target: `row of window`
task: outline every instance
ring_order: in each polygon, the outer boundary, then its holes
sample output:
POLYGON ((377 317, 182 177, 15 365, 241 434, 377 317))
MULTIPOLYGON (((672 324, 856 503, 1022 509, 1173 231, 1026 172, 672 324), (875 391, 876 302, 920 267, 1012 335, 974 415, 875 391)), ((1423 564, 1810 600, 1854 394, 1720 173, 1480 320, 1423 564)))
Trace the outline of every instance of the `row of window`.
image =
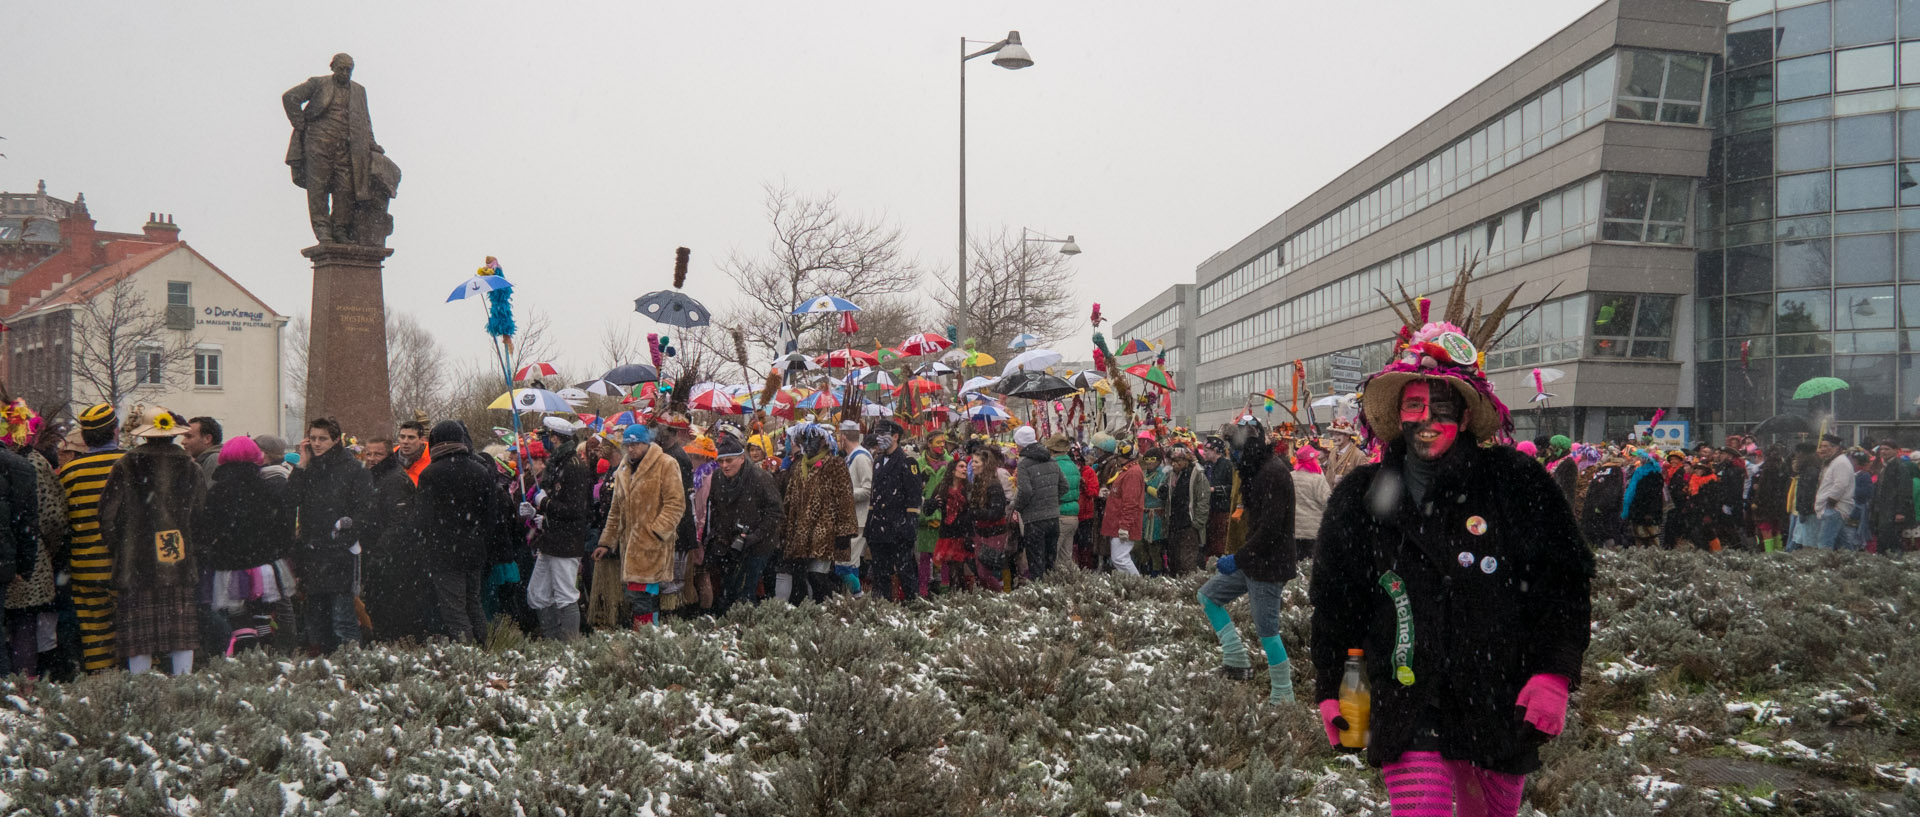
POLYGON ((1671 359, 1677 297, 1668 295, 1612 293, 1586 293, 1550 302, 1532 311, 1521 309, 1510 312, 1500 333, 1505 337, 1489 354, 1486 363, 1488 370, 1534 366, 1586 358, 1671 359))
POLYGON ((1703 297, 1856 284, 1886 283, 1896 280, 1920 282, 1920 232, 1815 237, 1701 252, 1696 259, 1696 294, 1703 297))
MULTIPOLYGON (((1400 285, 1414 293, 1437 291, 1448 284, 1467 258, 1480 259, 1487 272, 1532 261, 1599 238, 1603 177, 1597 176, 1516 208, 1488 221, 1444 237, 1200 337, 1199 362, 1205 363, 1379 309, 1376 290, 1397 296, 1400 285)), ((1651 189, 1653 177, 1631 176, 1620 183, 1635 190, 1651 189)), ((1624 224, 1635 211, 1640 224, 1647 223, 1646 205, 1639 210, 1623 209, 1619 218, 1624 224)))
POLYGON ((1636 98, 1613 113, 1622 118, 1698 123, 1706 79, 1707 58, 1696 55, 1667 55, 1621 51, 1610 55, 1535 96, 1341 209, 1292 234, 1282 245, 1267 251, 1199 290, 1199 312, 1206 313, 1285 274, 1286 268, 1312 262, 1606 119, 1618 86, 1636 98))
MULTIPOLYGON (((136 351, 135 364, 136 384, 143 386, 159 386, 165 383, 164 351, 158 346, 144 346, 136 351)), ((220 351, 207 349, 196 349, 193 355, 194 386, 200 388, 219 388, 223 387, 222 368, 222 355, 220 351)))
POLYGON ((1890 331, 1883 336, 1870 330, 1920 329, 1920 286, 1857 287, 1698 299, 1695 304, 1696 359, 1707 360, 1757 355, 1763 356, 1829 353, 1837 348, 1853 351, 1877 351, 1875 344, 1891 344, 1895 339, 1890 331), (1786 335, 1818 335, 1803 339, 1789 339, 1786 335))
POLYGON ((1920 0, 1836 0, 1816 3, 1805 0, 1735 0, 1729 5, 1727 58, 1730 65, 1743 66, 1778 56, 1785 57, 1848 46, 1872 44, 1902 37, 1920 37, 1920 0))
POLYGON ((1830 408, 1836 421, 1920 420, 1920 354, 1907 353, 1920 339, 1907 338, 1883 354, 1769 358, 1759 356, 1696 364, 1696 416, 1703 422, 1758 422, 1779 413, 1809 414, 1824 413, 1830 408), (1813 377, 1835 376, 1849 383, 1849 388, 1810 400, 1792 398, 1798 386, 1813 377))
POLYGON ((1781 61, 1770 67, 1764 66, 1727 73, 1729 110, 1739 110, 1768 104, 1831 94, 1865 90, 1920 83, 1920 42, 1906 42, 1898 46, 1900 71, 1895 71, 1896 48, 1893 44, 1846 50, 1781 61))
POLYGON ((1198 391, 1201 411, 1212 410, 1244 404, 1250 395, 1261 393, 1270 388, 1278 390, 1281 382, 1282 370, 1291 367, 1273 366, 1254 371, 1241 373, 1200 384, 1198 391))
POLYGON ((1116 338, 1139 338, 1157 342, 1174 331, 1178 327, 1180 307, 1176 304, 1157 313, 1136 327, 1116 332, 1116 338))

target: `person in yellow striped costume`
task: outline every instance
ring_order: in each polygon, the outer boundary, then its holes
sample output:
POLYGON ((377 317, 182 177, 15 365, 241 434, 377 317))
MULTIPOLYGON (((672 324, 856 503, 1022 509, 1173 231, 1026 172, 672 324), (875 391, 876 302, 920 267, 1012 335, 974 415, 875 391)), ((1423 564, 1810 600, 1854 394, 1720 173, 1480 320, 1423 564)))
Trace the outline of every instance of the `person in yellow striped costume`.
POLYGON ((82 439, 88 449, 60 468, 59 477, 67 495, 71 537, 72 594, 80 627, 83 670, 92 674, 118 667, 114 634, 113 563, 102 537, 97 516, 99 499, 113 465, 124 455, 117 442, 117 414, 112 404, 100 403, 85 409, 79 416, 82 439))

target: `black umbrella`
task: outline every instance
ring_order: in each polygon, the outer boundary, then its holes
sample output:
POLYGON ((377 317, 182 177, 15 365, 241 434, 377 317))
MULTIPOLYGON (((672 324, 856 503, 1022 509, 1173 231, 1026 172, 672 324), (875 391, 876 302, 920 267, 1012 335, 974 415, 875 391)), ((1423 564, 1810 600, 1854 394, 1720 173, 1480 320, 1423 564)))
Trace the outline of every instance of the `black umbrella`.
POLYGON ((710 312, 696 300, 678 290, 661 290, 644 295, 635 300, 635 310, 656 322, 686 328, 710 325, 710 312))
POLYGON ((618 366, 605 373, 601 379, 623 386, 630 386, 642 383, 657 382, 660 378, 658 370, 649 364, 631 363, 618 366))
POLYGON ((1811 434, 1812 426, 1807 419, 1798 415, 1780 414, 1763 421, 1750 432, 1750 436, 1758 438, 1777 437, 1789 437, 1799 434, 1811 434))
POLYGON ((1034 400, 1050 400, 1080 391, 1060 377, 1042 372, 1019 372, 1002 381, 1000 389, 1004 395, 1034 400))

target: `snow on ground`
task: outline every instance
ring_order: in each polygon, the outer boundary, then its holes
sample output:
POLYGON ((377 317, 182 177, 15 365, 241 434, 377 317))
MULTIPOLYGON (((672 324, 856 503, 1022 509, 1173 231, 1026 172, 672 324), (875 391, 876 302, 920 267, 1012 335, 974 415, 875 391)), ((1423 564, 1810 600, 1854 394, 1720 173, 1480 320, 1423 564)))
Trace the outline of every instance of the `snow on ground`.
MULTIPOLYGON (((965 594, 905 608, 871 600, 745 608, 720 621, 674 621, 645 634, 600 634, 568 646, 514 641, 492 649, 441 644, 345 650, 322 660, 293 661, 256 653, 184 679, 116 674, 58 686, 0 682, 0 816, 74 814, 501 815, 1386 815, 1378 773, 1330 749, 1309 705, 1266 707, 1266 678, 1238 684, 1217 678, 1218 648, 1192 598, 1198 578, 1179 581, 1085 576, 1005 595, 965 594)), ((1836 554, 1722 555, 1603 552, 1595 590, 1594 645, 1568 730, 1528 786, 1529 807, 1554 815, 1920 814, 1920 657, 1918 560, 1836 554), (1711 769, 1746 777, 1708 779, 1711 769)), ((1303 579, 1290 588, 1282 624, 1302 697, 1313 688, 1305 641, 1309 616, 1303 579)), ((1253 645, 1244 602, 1233 609, 1253 645)))

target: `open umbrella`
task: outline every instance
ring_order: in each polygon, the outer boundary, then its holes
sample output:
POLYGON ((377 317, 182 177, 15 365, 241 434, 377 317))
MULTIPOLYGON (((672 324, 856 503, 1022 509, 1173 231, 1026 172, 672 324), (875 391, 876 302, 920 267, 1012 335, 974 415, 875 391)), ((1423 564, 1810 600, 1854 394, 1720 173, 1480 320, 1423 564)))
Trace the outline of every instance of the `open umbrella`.
POLYGON ((1149 353, 1154 351, 1153 347, 1148 342, 1138 339, 1133 339, 1127 341, 1115 354, 1119 356, 1124 356, 1149 353))
POLYGON ((785 374, 818 370, 823 368, 820 362, 802 352, 791 352, 781 357, 775 361, 776 367, 785 374))
POLYGON ((871 402, 867 402, 862 405, 861 412, 863 416, 872 417, 887 417, 893 415, 893 409, 885 404, 871 402))
POLYGON ((1011 419, 1011 414, 1001 407, 994 405, 980 405, 968 409, 966 415, 970 419, 977 420, 1002 421, 1011 419))
POLYGON ((1154 385, 1170 390, 1178 390, 1171 376, 1158 363, 1150 365, 1143 363, 1126 368, 1126 372, 1154 385))
POLYGON ((875 365, 879 362, 874 354, 856 349, 839 349, 816 357, 815 361, 821 365, 830 368, 856 368, 875 365))
POLYGON ((956 348, 947 352, 941 359, 950 363, 956 363, 968 367, 976 367, 996 364, 997 360, 989 354, 966 348, 956 348))
POLYGON ((525 381, 535 377, 553 377, 558 375, 557 369, 547 362, 535 362, 522 367, 515 374, 514 381, 525 381))
POLYGON ((617 428, 632 425, 644 425, 650 418, 650 413, 633 411, 629 410, 620 413, 607 420, 605 425, 617 428))
POLYGON ((516 409, 522 411, 571 413, 573 407, 557 393, 543 389, 521 388, 501 395, 487 407, 491 409, 516 409))
POLYGON ((953 374, 956 370, 949 366, 938 361, 928 361, 915 368, 915 374, 926 376, 953 374))
POLYGON ((1008 396, 1034 400, 1049 400, 1075 393, 1078 389, 1070 384, 1064 379, 1051 374, 1028 372, 1015 376, 1021 378, 1020 382, 1010 387, 1003 386, 1003 393, 1008 396))
POLYGON ((1023 371, 1041 371, 1062 361, 1064 355, 1049 349, 1030 349, 1020 353, 1007 363, 1002 372, 1003 376, 1023 371))
POLYGON ((982 376, 977 376, 967 380, 963 385, 961 389, 961 393, 979 392, 991 389, 998 383, 998 378, 994 378, 982 376))
POLYGON ((604 374, 599 378, 621 386, 631 386, 635 384, 657 382, 660 378, 659 370, 648 364, 631 363, 617 366, 604 374))
POLYGON ((841 406, 840 401, 834 398, 830 391, 822 390, 811 394, 800 400, 795 404, 798 408, 812 410, 833 408, 841 406))
POLYGON ((648 293, 636 299, 634 303, 635 311, 657 322, 683 328, 710 326, 710 312, 698 301, 680 291, 670 289, 648 293))
POLYGON ((581 389, 572 387, 559 389, 556 393, 572 405, 577 406, 589 399, 589 393, 581 389))
POLYGON ((861 312, 861 308, 850 301, 836 296, 824 295, 813 299, 793 310, 792 314, 797 315, 818 314, 840 312, 861 312))
POLYGON ((1079 389, 1094 389, 1097 384, 1106 380, 1106 375, 1093 370, 1084 370, 1073 374, 1067 381, 1079 389))
POLYGON ((473 275, 456 287, 448 297, 447 302, 488 294, 496 290, 510 290, 512 286, 503 275, 473 275))
POLYGON ((1831 377, 1816 377, 1803 382, 1796 389, 1792 399, 1808 399, 1827 394, 1842 389, 1849 388, 1849 384, 1839 378, 1831 377))
POLYGON ((720 413, 731 413, 736 407, 730 395, 717 383, 701 383, 693 387, 688 403, 689 408, 720 413))
POLYGON ((909 336, 899 347, 901 353, 910 356, 925 356, 938 354, 948 349, 954 344, 943 334, 931 332, 924 332, 909 336))
POLYGON ((874 384, 891 387, 896 385, 895 381, 884 369, 874 368, 861 368, 850 371, 846 383, 874 384))
POLYGON ((598 378, 573 384, 573 388, 580 389, 592 394, 607 396, 622 396, 623 392, 619 384, 602 378, 598 378))
POLYGON ((1009 348, 1020 350, 1036 345, 1042 341, 1039 337, 1028 333, 1020 333, 1009 342, 1009 348))

